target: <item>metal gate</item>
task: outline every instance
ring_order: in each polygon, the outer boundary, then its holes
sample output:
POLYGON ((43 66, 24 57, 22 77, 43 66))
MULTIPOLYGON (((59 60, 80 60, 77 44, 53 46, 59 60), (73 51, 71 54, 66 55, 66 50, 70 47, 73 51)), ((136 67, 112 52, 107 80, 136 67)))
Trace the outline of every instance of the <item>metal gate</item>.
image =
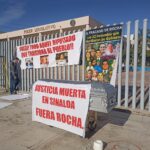
POLYGON ((7 67, 6 63, 5 58, 4 56, 0 56, 0 93, 4 92, 5 90, 5 92, 8 91, 9 86, 8 81, 7 69, 6 65, 7 67))
MULTIPOLYGON (((145 71, 146 58, 147 48, 147 33, 148 21, 146 18, 143 22, 139 22, 139 20, 137 20, 131 24, 131 21, 127 22, 127 24, 123 24, 123 34, 127 36, 122 36, 122 40, 120 48, 120 53, 117 79, 116 86, 118 90, 118 95, 117 99, 118 103, 118 107, 127 108, 150 111, 150 87, 149 89, 150 83, 150 72, 145 71), (134 35, 133 42, 132 44, 131 37, 131 33, 135 34, 134 35), (139 65, 140 65, 141 70, 137 72, 139 65), (125 66, 125 70, 122 69, 123 63, 125 66), (142 31, 140 36, 139 31, 142 31), (138 61, 140 57, 140 62, 138 61), (131 60, 132 57, 132 62, 131 60)), ((49 32, 45 33, 38 33, 34 35, 26 36, 19 37, 0 41, 0 46, 1 54, 6 57, 6 62, 8 62, 7 67, 9 68, 9 63, 12 58, 15 54, 16 46, 19 46, 23 44, 28 44, 46 40, 69 34, 80 31, 84 31, 84 36, 82 46, 82 60, 81 58, 82 63, 79 65, 65 66, 48 68, 36 69, 35 68, 31 69, 22 70, 21 74, 22 76, 22 91, 30 91, 33 83, 39 79, 53 79, 72 80, 76 80, 80 81, 85 79, 85 68, 84 70, 85 62, 85 29, 91 29, 88 27, 82 28, 80 29, 64 30, 59 30, 54 33, 49 32)), ((100 28, 104 26, 102 26, 94 28, 100 28)), ((8 73, 9 75, 9 69, 8 73)))
POLYGON ((145 56, 147 55, 148 49, 147 41, 148 39, 147 33, 148 29, 148 21, 146 18, 141 25, 138 19, 132 25, 130 21, 125 24, 124 25, 124 34, 128 35, 125 37, 126 38, 122 37, 122 42, 120 50, 119 62, 118 75, 118 105, 119 107, 135 109, 142 110, 150 111, 150 70, 146 71, 146 62, 150 62, 150 58, 145 56), (132 44, 131 37, 131 32, 134 33, 133 36, 133 42, 132 44), (125 71, 124 73, 121 66, 125 66, 125 71), (141 31, 143 32, 138 32, 141 31))

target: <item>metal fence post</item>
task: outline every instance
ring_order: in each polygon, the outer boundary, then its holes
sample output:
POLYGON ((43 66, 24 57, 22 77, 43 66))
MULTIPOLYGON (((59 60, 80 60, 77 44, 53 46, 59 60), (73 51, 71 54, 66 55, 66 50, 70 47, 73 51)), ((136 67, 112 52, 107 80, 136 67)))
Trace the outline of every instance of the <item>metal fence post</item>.
POLYGON ((128 105, 128 100, 129 86, 128 82, 129 78, 129 66, 130 52, 130 28, 131 22, 129 22, 131 21, 127 22, 127 42, 126 57, 126 65, 125 70, 126 68, 126 72, 125 76, 126 74, 125 83, 125 106, 127 109, 128 105))
POLYGON ((150 84, 149 87, 149 104, 148 102, 149 106, 149 113, 150 111, 150 84))
POLYGON ((122 34, 120 46, 119 58, 119 62, 118 75, 118 107, 122 106, 121 105, 121 92, 122 80, 121 82, 122 78, 121 80, 122 68, 122 55, 123 41, 123 28, 122 30, 122 34))
POLYGON ((140 105, 140 109, 143 110, 144 110, 144 88, 145 74, 145 68, 146 54, 146 47, 147 33, 147 26, 148 20, 146 19, 144 19, 143 24, 143 36, 142 51, 142 65, 141 80, 141 94, 140 105))
POLYGON ((139 24, 139 20, 136 20, 135 23, 135 31, 134 46, 134 66, 133 71, 134 69, 133 76, 133 99, 132 108, 135 109, 136 107, 136 87, 137 73, 137 62, 138 48, 138 32, 139 24))
POLYGON ((86 37, 85 33, 86 31, 84 29, 83 34, 83 46, 82 53, 83 51, 82 56, 83 54, 82 59, 82 81, 86 80, 85 79, 85 35, 86 37))

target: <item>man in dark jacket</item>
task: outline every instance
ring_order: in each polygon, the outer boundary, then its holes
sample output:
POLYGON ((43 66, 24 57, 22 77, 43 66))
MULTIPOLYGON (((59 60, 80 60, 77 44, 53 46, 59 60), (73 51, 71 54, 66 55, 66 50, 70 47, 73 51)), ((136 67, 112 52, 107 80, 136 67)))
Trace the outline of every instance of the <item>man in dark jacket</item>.
POLYGON ((14 61, 11 61, 10 66, 10 93, 12 94, 16 94, 17 90, 19 89, 18 85, 20 84, 20 65, 19 60, 17 57, 12 60, 14 61))

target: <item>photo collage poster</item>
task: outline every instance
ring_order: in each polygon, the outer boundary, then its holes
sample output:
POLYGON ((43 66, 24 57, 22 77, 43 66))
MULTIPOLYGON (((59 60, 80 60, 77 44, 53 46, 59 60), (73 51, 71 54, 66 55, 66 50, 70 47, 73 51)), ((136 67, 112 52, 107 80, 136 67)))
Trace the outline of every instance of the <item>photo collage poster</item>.
POLYGON ((116 76, 118 59, 118 55, 120 50, 120 46, 122 34, 122 25, 115 25, 113 26, 105 27, 97 29, 94 29, 86 31, 86 48, 85 57, 86 61, 85 63, 86 81, 96 81, 109 83, 113 85, 115 85, 116 76))

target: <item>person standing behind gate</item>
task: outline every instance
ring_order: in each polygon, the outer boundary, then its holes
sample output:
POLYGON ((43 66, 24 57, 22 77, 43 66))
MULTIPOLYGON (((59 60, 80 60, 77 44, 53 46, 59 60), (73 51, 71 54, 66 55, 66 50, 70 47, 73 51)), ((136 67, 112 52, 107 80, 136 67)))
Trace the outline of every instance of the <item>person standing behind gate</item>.
POLYGON ((10 65, 10 93, 12 94, 16 94, 17 92, 18 89, 19 91, 19 85, 21 80, 20 65, 19 59, 17 57, 13 59, 10 65))

